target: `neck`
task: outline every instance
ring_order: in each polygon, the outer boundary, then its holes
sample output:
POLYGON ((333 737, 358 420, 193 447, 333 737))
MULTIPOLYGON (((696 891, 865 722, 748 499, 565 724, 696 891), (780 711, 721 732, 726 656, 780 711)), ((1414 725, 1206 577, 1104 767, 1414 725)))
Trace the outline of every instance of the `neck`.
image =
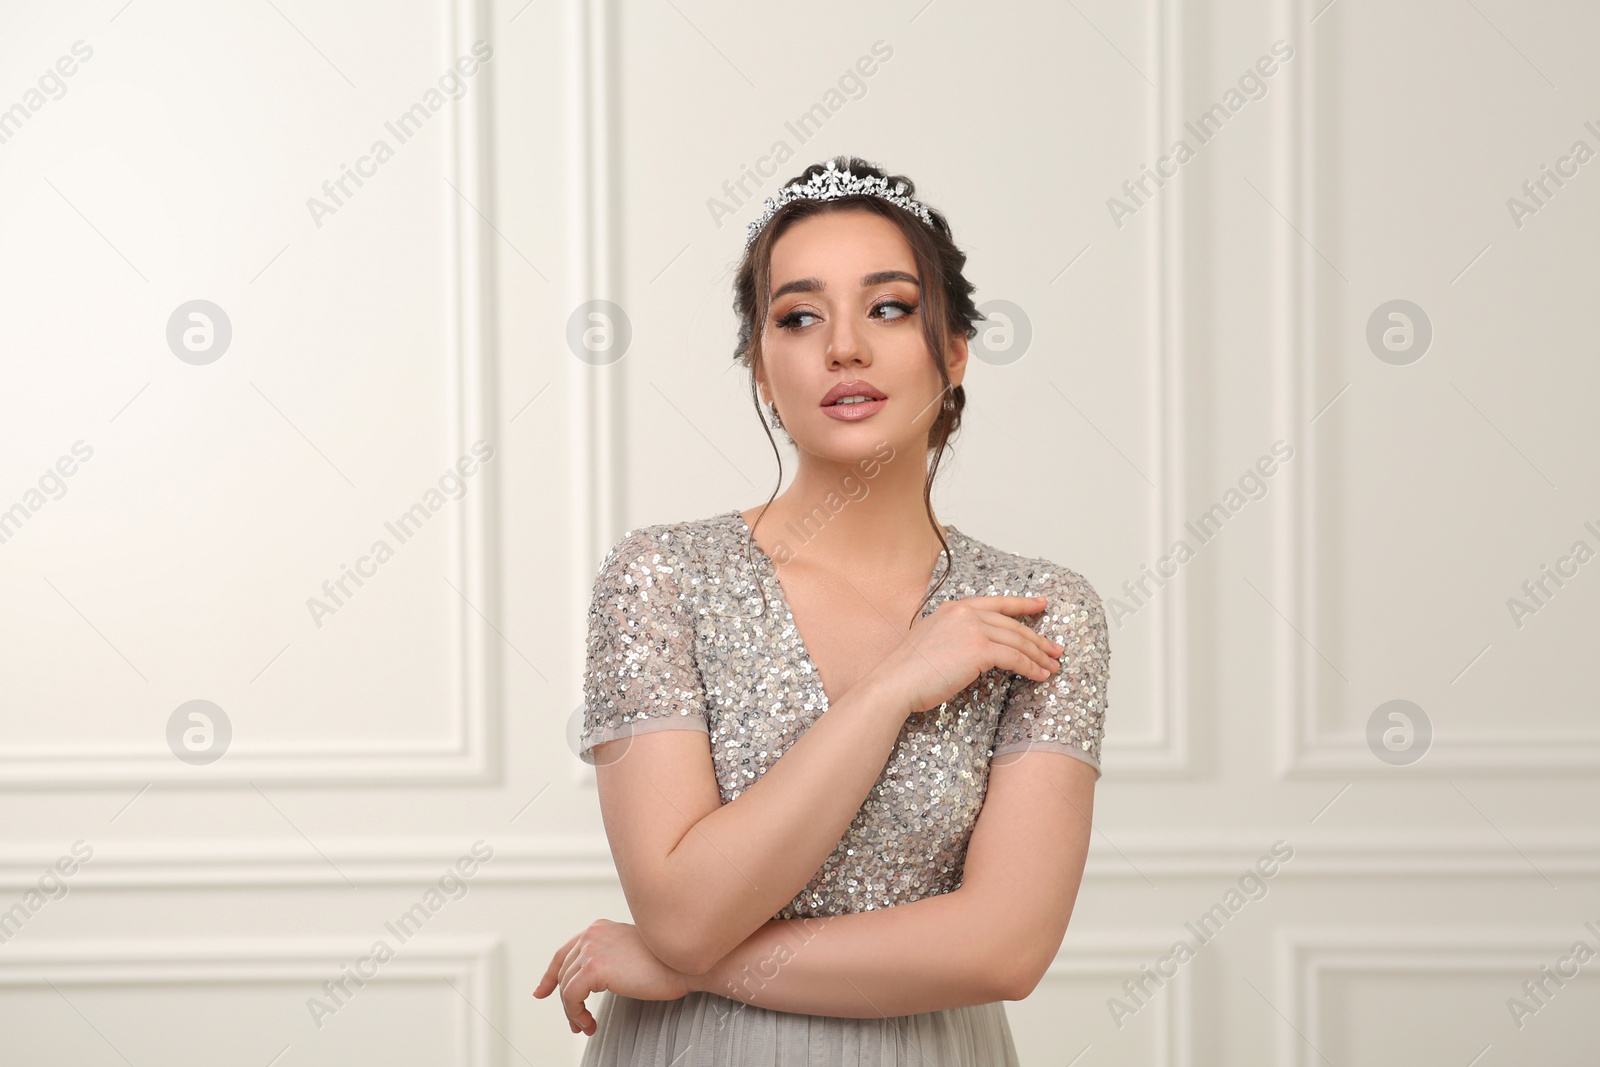
POLYGON ((926 511, 923 498, 926 469, 903 450, 887 463, 869 458, 870 478, 857 463, 838 464, 805 456, 794 480, 763 513, 760 504, 744 513, 760 544, 779 565, 794 560, 854 573, 928 573, 943 547, 926 511))

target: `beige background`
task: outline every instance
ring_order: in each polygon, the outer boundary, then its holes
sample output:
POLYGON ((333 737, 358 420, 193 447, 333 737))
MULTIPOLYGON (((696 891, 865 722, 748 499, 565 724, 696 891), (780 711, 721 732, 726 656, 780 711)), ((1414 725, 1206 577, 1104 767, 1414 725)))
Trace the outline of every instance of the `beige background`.
MULTIPOLYGON (((624 917, 588 771, 572 754, 589 581, 625 529, 760 503, 777 476, 732 354, 729 272, 761 199, 810 162, 846 150, 906 174, 950 217, 992 321, 968 381, 969 413, 936 492, 940 516, 979 538, 1082 571, 1113 611, 1110 710, 1090 867, 1056 969, 1010 1016, 1026 1064, 1570 1064, 1592 1045, 1600 963, 1531 1000, 1522 983, 1600 938, 1598 563, 1560 560, 1600 549, 1592 315, 1598 162, 1566 162, 1578 140, 1600 152, 1595 10, 1577 2, 1111 3, 816 5, 731 10, 703 2, 109 3, 0 5, 0 292, 0 516, 0 899, 0 1058, 7 1063, 576 1063, 584 1041, 530 991, 555 947, 595 916, 624 917), (233 339, 214 363, 179 360, 166 337, 175 308, 201 298, 224 310, 233 339), (232 739, 213 763, 179 760, 166 739, 175 709, 197 699, 223 709, 232 739), (1432 342, 1382 359, 1367 341, 1369 318, 1394 299, 1422 309, 1432 342), (1368 745, 1368 721, 1392 699, 1420 707, 1433 734, 1386 762, 1368 745), (574 354, 569 322, 592 299, 624 309, 629 345, 574 354), (1122 191, 1183 137, 1194 151, 1136 203, 1122 191), (1550 566, 1570 575, 1518 625, 1507 604, 1550 566), (493 56, 433 101, 442 75, 481 40, 493 56), (375 976, 338 1006, 321 989, 348 972, 375 976), (1187 925, 1219 904, 1227 922, 1201 945, 1187 925), (1123 987, 1146 967, 1172 976, 1136 1000, 1123 987), (366 172, 335 204, 322 188, 350 167, 366 172), (419 103, 417 130, 402 143, 385 125, 419 103), (402 940, 387 926, 419 903, 426 918, 402 940), (416 504, 419 528, 402 542, 387 527, 416 504), (1219 105, 1205 143, 1185 126, 1219 105), (1281 842, 1274 874, 1248 875, 1281 842)), ((618 315, 576 323, 614 340, 618 315)))

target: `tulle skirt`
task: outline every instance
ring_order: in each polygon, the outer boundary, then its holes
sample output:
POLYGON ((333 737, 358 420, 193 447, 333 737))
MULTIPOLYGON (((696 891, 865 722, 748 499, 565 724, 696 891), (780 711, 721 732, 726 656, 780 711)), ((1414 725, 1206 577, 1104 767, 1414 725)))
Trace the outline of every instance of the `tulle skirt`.
POLYGON ((671 1001, 643 1001, 602 991, 595 1015, 597 1027, 585 1050, 580 1067, 1021 1067, 1002 1002, 886 1018, 841 1018, 773 1011, 702 991, 671 1001))

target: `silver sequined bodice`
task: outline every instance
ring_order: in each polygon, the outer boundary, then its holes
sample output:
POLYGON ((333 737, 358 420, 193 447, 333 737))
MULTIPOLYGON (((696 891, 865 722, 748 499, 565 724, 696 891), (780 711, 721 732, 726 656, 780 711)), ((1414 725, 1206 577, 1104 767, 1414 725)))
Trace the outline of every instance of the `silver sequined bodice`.
MULTIPOLYGON (((783 595, 773 562, 754 541, 739 510, 701 519, 641 527, 626 533, 606 556, 595 580, 589 615, 581 754, 590 763, 594 744, 646 730, 677 728, 706 731, 722 802, 730 803, 759 778, 828 707, 828 700, 783 595), (765 615, 757 583, 766 591, 765 615)), ((841 841, 807 886, 774 919, 843 914, 899 905, 960 887, 969 837, 984 799, 992 756, 1028 749, 1064 752, 1099 768, 1110 653, 1102 601, 1087 580, 1069 568, 997 549, 946 525, 951 576, 928 602, 924 616, 947 600, 976 595, 1043 595, 1049 599, 1044 613, 1023 618, 1066 646, 1059 671, 1043 682, 997 668, 984 672, 954 699, 906 720, 890 758, 841 841)), ((929 589, 947 569, 942 555, 929 589)))

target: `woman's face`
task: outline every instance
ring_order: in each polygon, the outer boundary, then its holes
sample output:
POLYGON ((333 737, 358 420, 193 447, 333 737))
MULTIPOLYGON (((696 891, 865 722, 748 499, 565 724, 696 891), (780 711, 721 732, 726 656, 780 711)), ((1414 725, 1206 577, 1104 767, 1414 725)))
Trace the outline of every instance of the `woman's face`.
MULTIPOLYGON (((867 211, 845 210, 810 216, 787 228, 773 247, 770 273, 774 296, 762 334, 763 372, 760 378, 764 403, 776 402, 783 427, 802 451, 843 463, 855 462, 883 441, 920 457, 925 451, 928 431, 940 412, 945 388, 926 346, 922 325, 922 293, 913 254, 899 229, 887 219, 867 211), (824 398, 835 385, 854 382, 870 385, 884 400, 855 405, 823 406, 824 398)), ((966 338, 957 332, 947 362, 952 387, 960 383, 966 366, 966 338)))

